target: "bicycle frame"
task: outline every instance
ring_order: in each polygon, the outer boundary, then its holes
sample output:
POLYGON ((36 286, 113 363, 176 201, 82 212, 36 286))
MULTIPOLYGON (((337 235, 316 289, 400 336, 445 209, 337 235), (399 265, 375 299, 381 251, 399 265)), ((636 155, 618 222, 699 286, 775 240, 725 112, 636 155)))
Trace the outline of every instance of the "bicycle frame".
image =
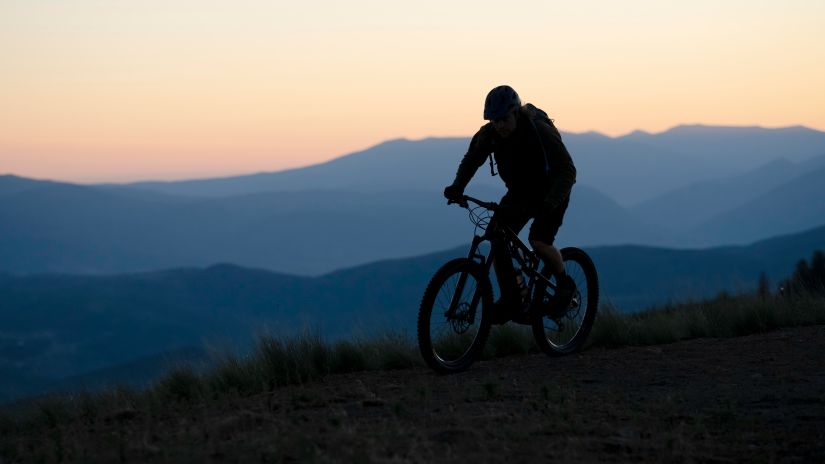
POLYGON ((493 263, 494 247, 499 246, 506 246, 508 256, 516 261, 515 271, 524 273, 527 278, 527 287, 531 292, 537 283, 541 283, 555 289, 555 285, 546 277, 539 272, 540 258, 510 229, 506 227, 494 227, 493 231, 489 231, 482 236, 475 235, 468 254, 468 258, 481 264, 489 274, 493 263), (479 247, 485 241, 491 241, 490 252, 485 256, 477 251, 479 247))
MULTIPOLYGON (((510 228, 498 226, 493 220, 482 235, 475 234, 468 255, 468 259, 477 262, 484 268, 486 275, 490 274, 496 247, 505 246, 508 256, 516 261, 518 266, 513 266, 516 274, 520 272, 527 275, 528 304, 532 304, 532 299, 535 294, 534 290, 538 283, 555 290, 556 286, 545 276, 540 273, 538 269, 541 260, 510 228), (486 256, 478 251, 480 246, 485 241, 491 242, 490 251, 486 256)), ((466 283, 467 274, 462 274, 459 278, 447 315, 454 316, 456 309, 466 283)), ((470 197, 464 196, 465 201, 459 204, 466 208, 468 200, 494 212, 499 205, 493 203, 489 203, 470 197)), ((476 308, 480 298, 480 292, 476 291, 471 302, 470 323, 474 322, 476 308)))

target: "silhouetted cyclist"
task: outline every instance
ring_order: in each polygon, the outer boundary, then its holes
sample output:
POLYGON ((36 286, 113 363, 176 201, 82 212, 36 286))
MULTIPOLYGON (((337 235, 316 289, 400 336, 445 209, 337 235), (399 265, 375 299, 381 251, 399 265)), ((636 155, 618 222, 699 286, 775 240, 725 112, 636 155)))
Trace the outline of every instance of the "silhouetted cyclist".
MULTIPOLYGON (((483 116, 488 122, 473 136, 468 150, 461 161, 454 182, 444 190, 444 197, 453 201, 460 200, 467 185, 489 156, 492 171, 494 159, 507 190, 500 203, 502 207, 493 217, 517 233, 533 218, 528 240, 537 254, 556 277, 559 287, 553 306, 568 306, 575 286, 565 272, 561 254, 553 244, 567 208, 572 187, 576 178, 576 169, 556 127, 546 113, 531 104, 522 105, 520 98, 513 88, 503 85, 491 90, 486 97, 483 116)), ((515 273, 506 249, 494 250, 494 265, 502 295, 494 311, 499 318, 521 308, 520 282, 515 273)))

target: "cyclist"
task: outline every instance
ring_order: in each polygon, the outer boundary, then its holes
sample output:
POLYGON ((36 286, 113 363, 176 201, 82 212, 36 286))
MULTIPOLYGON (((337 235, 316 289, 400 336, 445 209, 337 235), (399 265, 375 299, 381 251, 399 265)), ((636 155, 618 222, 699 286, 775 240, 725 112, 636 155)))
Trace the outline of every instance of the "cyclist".
MULTIPOLYGON (((557 129, 546 113, 531 104, 523 105, 516 91, 508 85, 502 85, 491 90, 486 97, 483 116, 488 122, 473 136, 468 150, 461 161, 454 182, 444 189, 444 196, 451 201, 460 200, 468 183, 490 155, 491 170, 494 158, 507 191, 500 202, 501 208, 494 214, 493 221, 498 221, 517 233, 533 218, 528 238, 532 247, 556 278, 558 289, 550 308, 542 309, 546 311, 562 310, 569 305, 575 288, 572 279, 566 275, 561 254, 553 244, 567 208, 572 187, 576 179, 576 169, 557 129)), ((505 322, 509 315, 521 309, 520 279, 515 276, 511 258, 503 246, 493 251, 494 265, 502 295, 494 311, 499 322, 505 322)))

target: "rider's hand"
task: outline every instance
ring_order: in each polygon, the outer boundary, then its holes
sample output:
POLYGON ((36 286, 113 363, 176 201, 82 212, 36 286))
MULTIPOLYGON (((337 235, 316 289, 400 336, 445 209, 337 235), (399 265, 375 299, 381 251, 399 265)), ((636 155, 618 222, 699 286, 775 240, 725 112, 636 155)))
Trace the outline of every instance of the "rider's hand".
POLYGON ((453 185, 447 186, 444 190, 444 197, 450 201, 457 202, 461 200, 463 196, 465 190, 460 186, 455 184, 451 184, 453 185))

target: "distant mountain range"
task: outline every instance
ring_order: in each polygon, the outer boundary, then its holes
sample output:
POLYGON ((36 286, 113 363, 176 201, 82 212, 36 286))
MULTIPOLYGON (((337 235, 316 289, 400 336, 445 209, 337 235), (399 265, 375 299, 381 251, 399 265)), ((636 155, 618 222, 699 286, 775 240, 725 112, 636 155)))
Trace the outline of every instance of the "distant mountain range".
MULTIPOLYGON (((126 369, 108 369, 123 363, 137 363, 148 374, 159 360, 158 353, 182 350, 194 359, 203 359, 198 350, 244 349, 256 333, 293 334, 302 330, 315 330, 331 338, 401 329, 413 335, 417 307, 427 282, 436 269, 450 258, 464 255, 468 249, 464 246, 414 258, 378 262, 314 277, 300 277, 222 264, 205 268, 107 276, 48 275, 20 276, 0 274, 0 332, 0 400, 51 386, 98 385, 108 377, 129 380, 126 369)), ((597 265, 602 287, 602 301, 625 310, 635 310, 657 304, 711 296, 723 290, 735 292, 753 289, 762 270, 775 282, 791 273, 797 260, 809 258, 815 249, 825 249, 825 226, 804 233, 767 240, 743 247, 728 247, 699 250, 678 250, 637 246, 596 247, 588 249, 597 265)))
MULTIPOLYGON (((175 182, 85 186, 0 176, 0 271, 19 273, 59 272, 78 273, 112 273, 141 271, 224 262, 294 274, 315 275, 377 260, 417 255, 467 242, 470 230, 463 211, 446 206, 440 192, 451 180, 467 143, 467 139, 428 139, 416 142, 396 140, 313 167, 238 177, 175 182)), ((820 198, 825 194, 825 184, 819 181, 825 167, 825 133, 803 128, 772 129, 681 126, 659 134, 636 133, 614 139, 597 134, 564 134, 579 170, 579 177, 558 243, 585 246, 629 244, 677 247, 701 247, 746 243, 825 224, 820 198), (624 205, 633 199, 641 200, 629 207, 624 205)), ((484 198, 498 199, 504 189, 483 165, 468 191, 484 198)))
MULTIPOLYGON (((797 163, 825 154, 825 133, 799 126, 777 129, 767 129, 756 127, 721 127, 695 125, 675 127, 659 134, 636 132, 623 137, 611 138, 595 132, 581 133, 564 133, 563 138, 577 165, 579 183, 603 192, 623 206, 627 207, 653 198, 669 191, 701 181, 725 178, 742 174, 779 159, 797 163)), ((469 138, 430 138, 418 141, 394 140, 317 165, 285 171, 223 178, 170 182, 146 182, 130 184, 126 186, 166 193, 199 196, 227 196, 267 191, 336 190, 380 191, 387 190, 440 190, 451 181, 461 158, 468 148, 469 138)), ((496 184, 489 174, 489 168, 483 165, 473 183, 496 184)))
POLYGON ((187 199, 121 190, 114 192, 94 187, 47 183, 42 187, 0 196, 0 271, 24 273, 41 272, 98 273, 127 272, 185 266, 207 266, 218 261, 301 274, 316 274, 389 257, 416 255, 464 242, 470 234, 465 214, 451 207, 435 192, 362 193, 345 191, 272 192, 225 198, 187 199))
MULTIPOLYGON (((204 266, 221 261, 297 274, 317 275, 331 270, 388 258, 417 255, 467 242, 473 230, 465 212, 454 206, 449 208, 439 191, 391 191, 362 193, 342 190, 270 192, 220 198, 186 198, 128 190, 113 190, 67 184, 47 183, 39 188, 30 183, 31 188, 0 196, 0 271, 23 273, 52 272, 87 273, 111 273, 149 270, 183 266, 204 266)), ((576 190, 563 235, 582 245, 621 243, 655 243, 658 229, 643 222, 598 192, 583 186, 576 190)), ((471 190, 483 198, 499 199, 502 190, 481 186, 471 190)))
POLYGON ((699 233, 704 237, 720 241, 733 241, 752 240, 786 231, 800 230, 813 224, 825 224, 825 162, 822 167, 809 169, 803 174, 764 193, 755 198, 750 199, 736 209, 717 214, 701 226, 699 233))
POLYGON ((774 196, 779 202, 798 203, 802 198, 793 198, 793 193, 783 194, 782 192, 772 193, 773 190, 792 185, 811 183, 809 173, 821 171, 825 166, 825 156, 818 156, 803 162, 794 163, 785 158, 780 158, 739 175, 694 183, 633 206, 630 211, 641 217, 656 218, 659 225, 673 229, 699 227, 704 223, 729 214, 739 208, 766 195, 774 196))

